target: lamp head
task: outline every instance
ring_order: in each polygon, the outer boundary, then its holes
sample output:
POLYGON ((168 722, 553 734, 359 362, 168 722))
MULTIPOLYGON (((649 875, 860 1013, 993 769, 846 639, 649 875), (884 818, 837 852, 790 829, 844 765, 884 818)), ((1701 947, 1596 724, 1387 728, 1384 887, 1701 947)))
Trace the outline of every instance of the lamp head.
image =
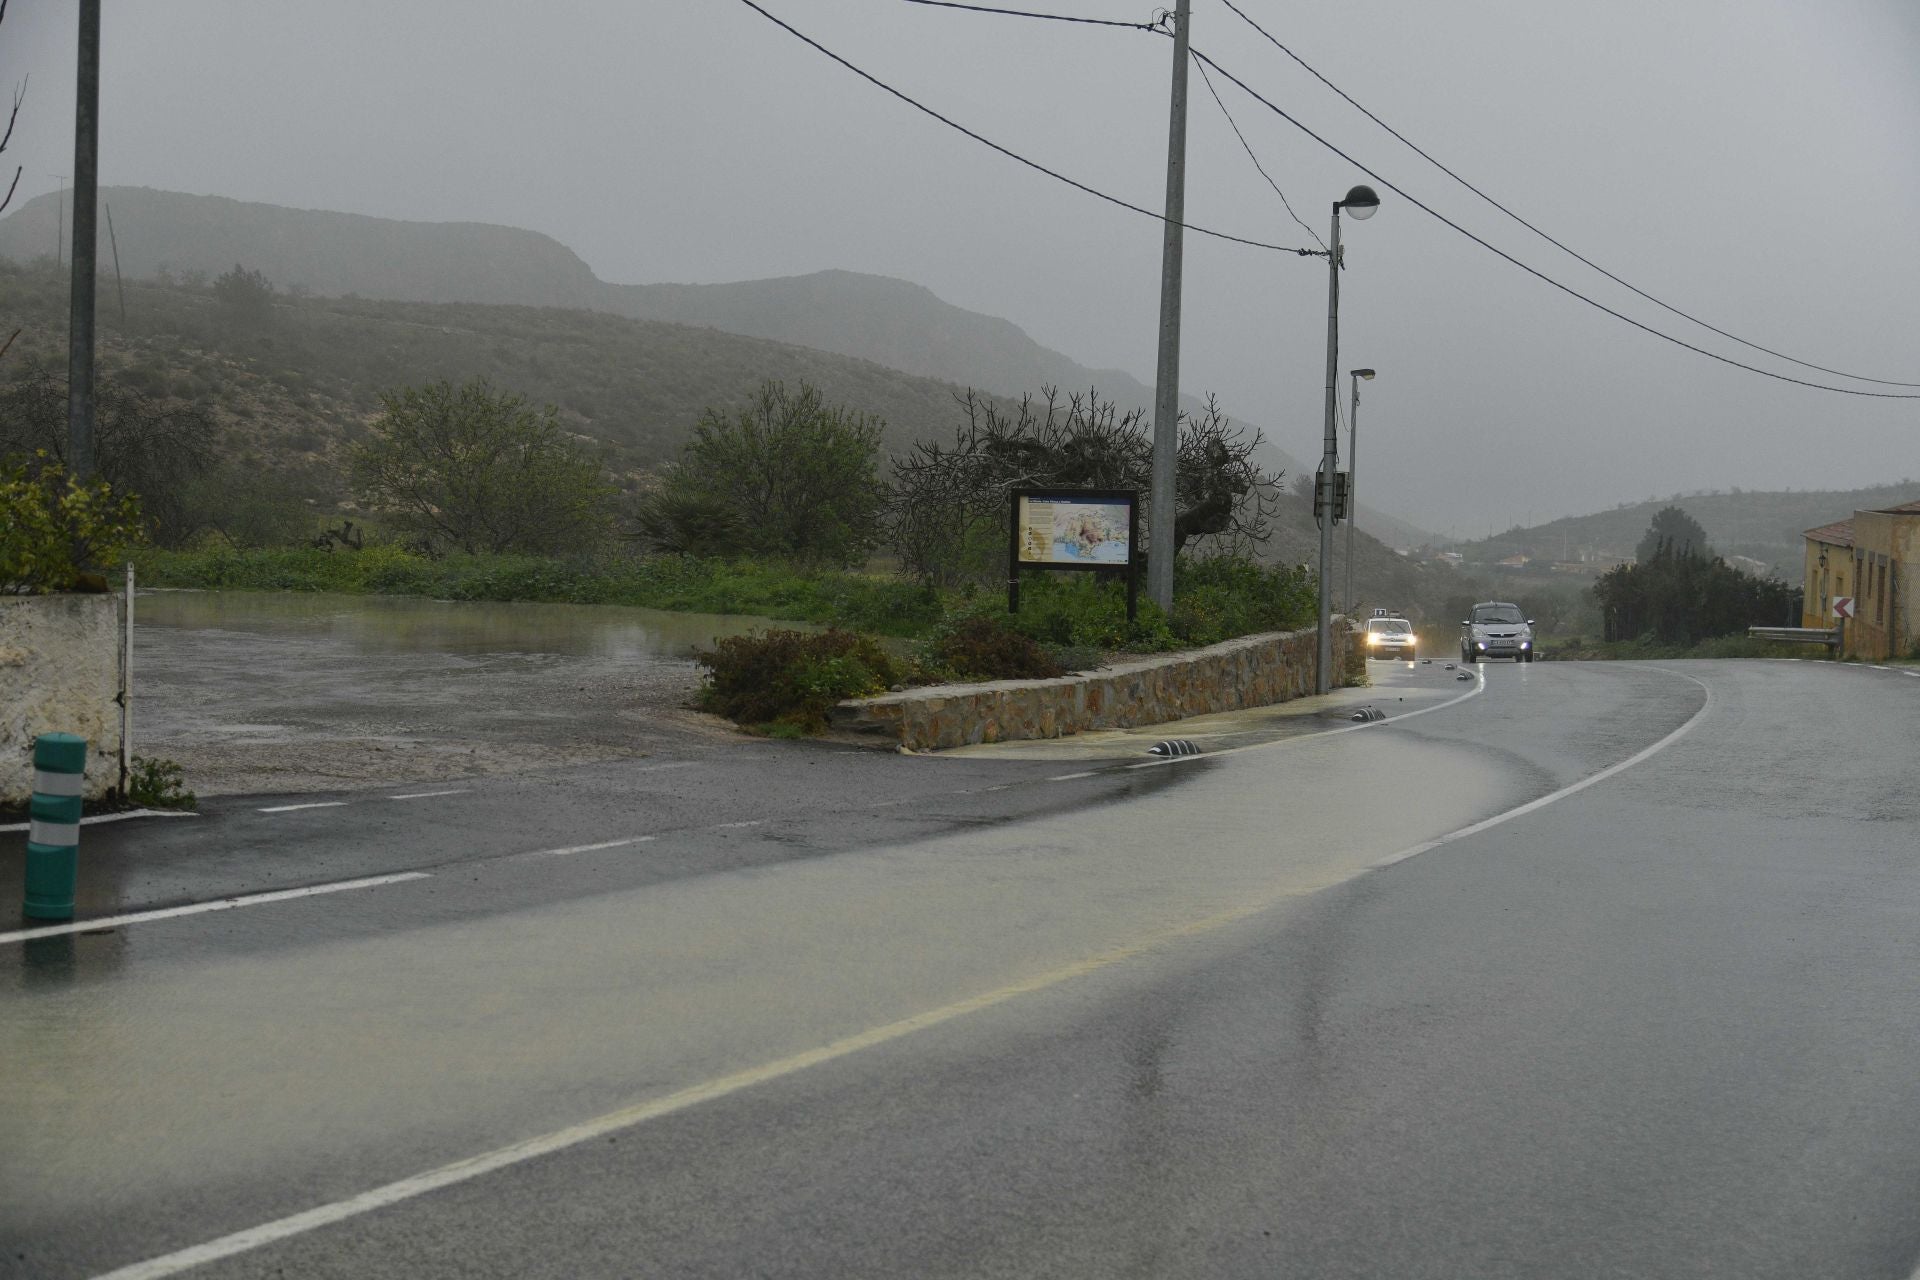
POLYGON ((1364 380, 1373 380, 1376 375, 1375 370, 1369 368, 1364 369, 1357 369, 1350 371, 1353 377, 1364 380))
POLYGON ((1378 209, 1380 202, 1378 195, 1371 187, 1363 184, 1352 187, 1337 207, 1346 209, 1355 220, 1364 220, 1372 216, 1378 209))

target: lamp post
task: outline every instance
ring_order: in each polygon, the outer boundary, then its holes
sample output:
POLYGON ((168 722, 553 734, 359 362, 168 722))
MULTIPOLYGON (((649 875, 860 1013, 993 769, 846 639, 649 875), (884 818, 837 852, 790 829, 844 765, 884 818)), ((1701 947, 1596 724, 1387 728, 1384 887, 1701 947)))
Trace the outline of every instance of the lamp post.
POLYGON ((1357 514, 1357 426, 1358 380, 1372 380, 1376 375, 1374 369, 1351 370, 1352 390, 1349 419, 1350 434, 1348 464, 1349 474, 1346 549, 1346 577, 1343 610, 1351 615, 1354 602, 1353 592, 1354 530, 1357 514))
POLYGON ((1340 210, 1347 209, 1356 220, 1366 220, 1377 210, 1380 202, 1376 192, 1366 185, 1355 185, 1342 200, 1333 204, 1331 239, 1328 255, 1330 272, 1323 453, 1321 468, 1325 497, 1321 519, 1318 588, 1318 642, 1316 692, 1324 694, 1330 691, 1332 657, 1330 600, 1333 512, 1338 462, 1336 418, 1337 399, 1339 273, 1341 269, 1340 210))

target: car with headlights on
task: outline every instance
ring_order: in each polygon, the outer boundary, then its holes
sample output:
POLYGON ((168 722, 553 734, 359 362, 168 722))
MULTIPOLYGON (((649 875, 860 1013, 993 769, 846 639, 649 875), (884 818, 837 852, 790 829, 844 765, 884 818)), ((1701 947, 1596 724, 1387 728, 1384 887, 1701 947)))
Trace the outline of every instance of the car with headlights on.
POLYGON ((1370 658, 1414 660, 1416 656, 1417 641, 1412 627, 1408 619, 1377 613, 1366 622, 1363 637, 1366 655, 1370 658))
POLYGON ((1461 662, 1474 663, 1486 658, 1509 657, 1518 662, 1533 662, 1536 651, 1531 621, 1516 604, 1502 602, 1483 602, 1473 606, 1467 619, 1462 621, 1461 662))

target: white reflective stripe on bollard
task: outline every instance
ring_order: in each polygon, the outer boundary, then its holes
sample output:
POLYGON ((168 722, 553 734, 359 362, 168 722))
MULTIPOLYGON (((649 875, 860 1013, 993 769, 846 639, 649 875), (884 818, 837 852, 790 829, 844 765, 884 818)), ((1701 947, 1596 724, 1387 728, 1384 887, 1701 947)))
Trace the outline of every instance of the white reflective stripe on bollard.
POLYGON ((42 770, 35 770, 33 790, 39 794, 60 797, 82 796, 84 787, 84 773, 59 773, 42 770))
POLYGON ((80 833, 79 824, 53 823, 35 819, 31 821, 29 829, 29 842, 43 846, 60 848, 77 847, 80 833))

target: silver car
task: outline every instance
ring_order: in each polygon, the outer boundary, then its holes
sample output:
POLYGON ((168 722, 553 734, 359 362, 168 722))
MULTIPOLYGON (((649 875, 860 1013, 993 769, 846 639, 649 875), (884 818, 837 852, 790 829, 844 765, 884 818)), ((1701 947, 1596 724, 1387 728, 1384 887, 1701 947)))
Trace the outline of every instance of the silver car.
POLYGON ((1471 663, 1485 658, 1510 657, 1517 662, 1534 661, 1535 649, 1532 620, 1526 618, 1518 605, 1502 602, 1486 602, 1473 605, 1469 618, 1462 622, 1461 661, 1471 663))

